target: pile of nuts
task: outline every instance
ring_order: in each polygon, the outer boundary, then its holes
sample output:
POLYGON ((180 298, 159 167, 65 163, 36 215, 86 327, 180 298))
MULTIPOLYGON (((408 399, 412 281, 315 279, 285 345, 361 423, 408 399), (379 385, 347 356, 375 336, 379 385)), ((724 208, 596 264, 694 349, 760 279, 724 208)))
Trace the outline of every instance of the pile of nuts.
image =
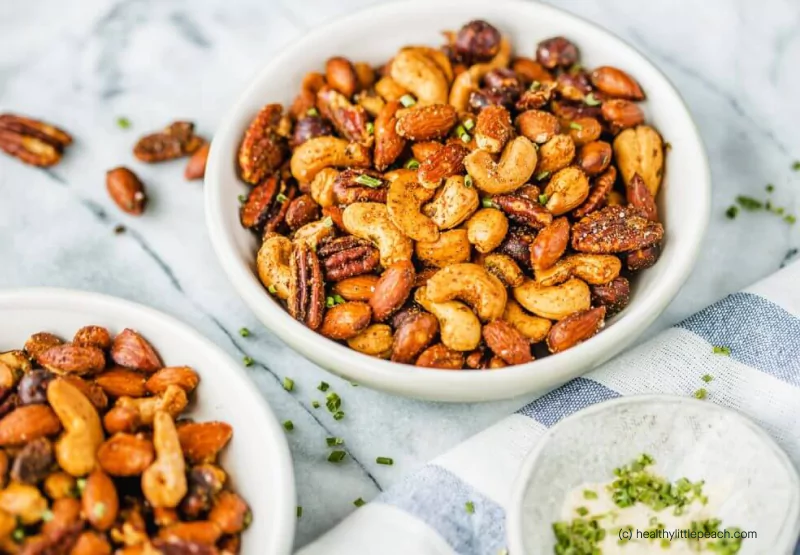
POLYGON ((231 438, 232 428, 224 422, 195 422, 179 419, 200 379, 190 367, 165 367, 151 344, 135 331, 126 328, 114 338, 104 327, 90 326, 79 329, 70 344, 49 333, 32 334, 22 349, 0 354, 0 552, 24 555, 86 555, 225 554, 239 553, 240 535, 251 521, 250 509, 241 497, 226 487, 227 474, 217 463, 218 455, 231 438))
POLYGON ((536 357, 563 351, 597 334, 608 315, 623 309, 629 301, 629 276, 656 263, 664 230, 658 219, 655 200, 663 177, 664 145, 658 132, 646 124, 638 103, 645 95, 634 78, 619 68, 604 66, 590 71, 580 66, 578 46, 561 36, 540 42, 533 58, 512 56, 510 41, 487 21, 472 21, 457 32, 447 32, 444 47, 406 46, 380 68, 338 57, 328 59, 324 73, 308 72, 291 108, 267 104, 246 129, 238 154, 240 176, 252 189, 241 199, 240 222, 262 238, 255 265, 263 285, 300 322, 333 340, 345 342, 356 351, 398 362, 447 369, 490 369, 529 362, 536 357))

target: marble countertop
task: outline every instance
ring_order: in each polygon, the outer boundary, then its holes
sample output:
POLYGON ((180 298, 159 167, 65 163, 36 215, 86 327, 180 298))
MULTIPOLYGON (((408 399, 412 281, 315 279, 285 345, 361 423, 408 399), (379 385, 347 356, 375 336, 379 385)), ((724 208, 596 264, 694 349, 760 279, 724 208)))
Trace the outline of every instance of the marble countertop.
MULTIPOLYGON (((303 515, 298 524, 297 547, 306 544, 352 511, 354 498, 368 499, 432 458, 519 407, 524 400, 479 404, 446 405, 403 399, 347 384, 307 362, 265 331, 228 283, 211 249, 204 222, 202 183, 183 181, 183 162, 146 167, 132 160, 131 145, 137 137, 179 117, 196 121, 201 134, 209 135, 257 69, 277 50, 317 24, 375 2, 371 0, 170 0, 81 1, 33 0, 0 3, 0 110, 31 114, 65 127, 77 138, 63 162, 49 171, 38 170, 0 156, 0 287, 54 286, 98 291, 141 302, 187 321, 238 359, 248 355, 259 362, 249 372, 282 420, 292 419, 296 429, 289 435, 303 515), (109 167, 131 164, 147 184, 152 200, 145 215, 137 219, 122 215, 105 193, 104 176, 109 167), (347 417, 338 423, 307 408, 323 378, 341 394, 347 417), (328 464, 324 436, 342 436, 353 459, 342 465, 328 464), (297 384, 294 392, 284 392, 279 380, 288 374, 297 384), (393 456, 395 466, 376 466, 375 456, 393 456), (115 124, 119 115, 131 119, 132 128, 124 131, 115 124), (254 332, 244 339, 236 331, 245 326, 254 332), (118 223, 128 230, 115 235, 118 223)), ((790 226, 769 213, 742 213, 734 222, 725 218, 725 208, 740 194, 764 198, 766 183, 775 184, 774 203, 800 213, 800 174, 790 171, 793 160, 800 158, 800 74, 795 66, 800 57, 800 4, 789 0, 726 0, 654 2, 643 10, 638 0, 565 0, 555 3, 617 33, 649 56, 678 87, 695 117, 709 152, 714 180, 713 214, 702 255, 687 285, 647 334, 660 330, 721 297, 775 271, 800 244, 800 225, 790 226)))

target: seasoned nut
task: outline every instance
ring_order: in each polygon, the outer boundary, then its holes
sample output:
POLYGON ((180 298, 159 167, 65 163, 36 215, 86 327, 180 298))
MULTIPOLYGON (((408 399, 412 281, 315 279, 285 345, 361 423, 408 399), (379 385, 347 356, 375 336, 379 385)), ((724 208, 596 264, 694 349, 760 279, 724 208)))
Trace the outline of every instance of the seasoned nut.
POLYGON ((0 446, 21 445, 39 438, 57 434, 61 428, 61 424, 52 409, 45 405, 33 404, 15 408, 0 420, 0 446))
POLYGON ((516 120, 516 126, 520 133, 534 143, 539 144, 544 144, 561 131, 558 119, 551 113, 539 110, 528 110, 521 113, 516 120))
POLYGON ((536 53, 537 61, 543 66, 548 69, 554 69, 558 67, 568 67, 574 65, 579 60, 579 51, 575 44, 563 37, 557 36, 540 42, 537 47, 536 53))
MULTIPOLYGON (((316 249, 327 239, 334 236, 336 233, 334 226, 334 220, 332 216, 326 216, 326 219, 320 220, 307 224, 294 232, 293 241, 294 244, 304 243, 308 245, 312 251, 316 249)), ((328 212, 330 215, 330 208, 328 212)))
POLYGON ((562 98, 573 101, 582 102, 587 94, 593 91, 588 74, 582 70, 574 71, 572 70, 558 74, 556 81, 556 90, 562 98))
POLYGON ((225 447, 230 440, 233 432, 232 427, 225 422, 211 421, 199 423, 182 423, 177 429, 180 446, 187 460, 192 464, 213 463, 221 450, 225 447))
POLYGON ((305 116, 299 119, 295 124, 290 146, 295 148, 312 138, 319 137, 330 136, 334 134, 334 129, 328 120, 317 115, 315 116, 305 116))
POLYGON ((585 217, 574 225, 572 231, 572 246, 576 251, 594 253, 616 253, 636 250, 651 246, 662 240, 664 231, 661 224, 648 221, 643 211, 632 207, 608 206, 585 217))
POLYGON ((84 346, 92 346, 104 350, 109 349, 112 343, 110 334, 106 328, 99 326, 86 326, 79 329, 76 333, 73 340, 73 345, 84 346))
POLYGON ((415 247, 415 253, 418 259, 425 264, 437 267, 444 267, 450 264, 469 261, 471 252, 467 229, 453 229, 441 233, 438 240, 433 242, 416 242, 415 247))
POLYGON ((419 183, 425 187, 431 189, 436 189, 440 184, 443 179, 463 173, 465 169, 464 162, 464 158, 470 153, 469 149, 458 143, 449 143, 443 146, 433 143, 439 146, 432 153, 423 157, 418 170, 418 175, 419 183))
POLYGON ((52 347, 63 344, 62 340, 54 335, 46 332, 40 332, 32 335, 25 343, 25 350, 32 358, 38 362, 38 360, 41 355, 52 347))
POLYGON ((325 276, 327 280, 336 282, 348 278, 371 272, 379 265, 379 251, 367 241, 351 236, 345 236, 336 238, 324 240, 317 250, 319 256, 325 269, 325 276))
POLYGON ((335 200, 339 204, 351 204, 357 202, 369 202, 386 203, 388 189, 385 186, 385 180, 379 173, 372 170, 352 169, 347 169, 338 174, 333 184, 333 191, 335 200), (367 177, 370 181, 363 181, 367 177), (370 183, 368 186, 362 183, 370 183))
POLYGON ((361 302, 348 302, 334 306, 326 312, 322 323, 319 329, 319 333, 328 338, 338 340, 345 340, 350 339, 363 331, 370 323, 372 312, 369 304, 361 302))
POLYGON ((369 116, 361 105, 352 105, 348 97, 326 86, 317 92, 317 104, 322 115, 332 122, 337 131, 346 139, 368 147, 372 146, 375 138, 368 128, 369 116))
POLYGON ((194 124, 190 122, 176 121, 161 131, 143 137, 135 144, 133 152, 135 157, 143 162, 151 163, 169 160, 192 154, 198 150, 205 142, 202 138, 194 134, 194 124))
POLYGON ((189 522, 177 522, 163 528, 159 531, 159 538, 167 540, 171 543, 175 540, 189 542, 196 545, 202 545, 213 546, 218 540, 222 533, 220 527, 214 522, 203 520, 189 522))
POLYGON ((375 291, 375 287, 379 279, 377 275, 359 275, 336 282, 333 286, 332 293, 337 294, 349 301, 369 301, 375 291))
POLYGON ((434 220, 421 212, 422 205, 433 197, 434 191, 426 188, 418 183, 416 173, 410 170, 398 170, 391 181, 386 199, 386 205, 390 219, 401 232, 410 239, 421 241, 435 241, 439 235, 439 228, 434 220))
POLYGON ((371 324, 360 333, 346 342, 350 348, 362 353, 380 358, 389 358, 391 351, 393 342, 392 327, 386 324, 371 324))
POLYGON ((626 185, 626 193, 628 204, 633 207, 642 210, 646 218, 653 222, 658 222, 658 215, 656 203, 654 198, 641 176, 638 173, 633 175, 632 179, 626 185))
POLYGON ((280 104, 269 104, 263 107, 251 123, 245 133, 238 155, 238 161, 242 179, 246 182, 255 185, 279 169, 288 154, 288 145, 286 139, 279 133, 284 115, 280 104))
POLYGON ((315 202, 324 208, 333 206, 336 201, 333 187, 340 172, 332 168, 325 168, 316 175, 310 185, 310 193, 315 202))
POLYGON ((43 488, 47 496, 54 500, 66 498, 73 496, 76 491, 76 479, 65 472, 58 471, 50 473, 44 480, 43 488))
POLYGON ((114 338, 110 353, 112 360, 117 364, 124 367, 149 373, 154 372, 163 366, 157 353, 149 342, 145 339, 136 331, 126 328, 114 338))
POLYGON ((56 376, 45 370, 32 370, 24 375, 19 382, 18 389, 20 401, 23 405, 38 404, 44 404, 47 402, 46 395, 47 384, 56 376))
POLYGON ((579 278, 589 284, 595 285, 608 283, 619 275, 621 268, 621 261, 616 256, 610 255, 586 254, 574 254, 563 259, 547 270, 536 271, 535 277, 536 282, 544 286, 556 285, 565 281, 572 276, 579 278))
POLYGON ((545 339, 552 325, 550 320, 527 313, 514 299, 509 299, 503 317, 503 319, 513 326, 521 335, 529 340, 531 344, 540 342, 545 339))
POLYGON ((315 331, 322 323, 324 307, 324 284, 319 259, 316 254, 305 241, 294 245, 290 265, 291 278, 289 296, 287 304, 290 315, 315 331))
POLYGON ((536 315, 553 320, 560 320, 576 312, 588 309, 590 305, 590 293, 588 285, 579 279, 573 278, 559 285, 551 286, 542 286, 531 280, 526 282, 521 286, 513 289, 514 298, 522 307, 536 315))
POLYGON ((414 294, 414 300, 438 319, 442 343, 451 349, 459 351, 470 351, 475 349, 481 341, 481 326, 479 320, 468 306, 457 301, 433 302, 428 298, 427 287, 419 287, 414 294))
POLYGON ((433 340, 438 332, 439 326, 436 317, 428 313, 414 313, 409 316, 397 327, 392 346, 391 361, 411 364, 417 357, 433 340))
POLYGON ((535 271, 540 271, 548 269, 555 264, 557 260, 561 258, 569 243, 570 225, 565 216, 554 220, 551 225, 544 228, 536 237, 533 241, 530 248, 530 257, 531 265, 535 271))
POLYGON ((178 435, 172 417, 164 412, 157 412, 154 419, 153 441, 157 456, 156 460, 142 475, 141 483, 143 494, 154 508, 164 507, 169 508, 177 507, 187 491, 187 483, 185 473, 185 463, 178 435))
POLYGON ((11 470, 11 479, 16 482, 35 485, 45 479, 49 473, 51 465, 54 461, 52 445, 48 439, 41 437, 26 444, 15 458, 11 470))
POLYGON ((631 271, 638 271, 646 269, 654 265, 660 255, 660 249, 657 244, 654 246, 638 249, 627 254, 626 259, 627 268, 631 271))
POLYGON ((13 114, 1 114, 0 119, 0 149, 28 164, 44 167, 48 167, 60 162, 64 148, 72 142, 71 136, 59 128, 37 120, 13 114))
MULTIPOLYGON (((438 104, 443 105, 448 102, 448 94, 449 84, 446 76, 438 64, 424 52, 418 49, 403 49, 393 59, 390 70, 390 76, 396 84, 413 94, 416 98, 418 104, 423 105, 438 104)), ((382 96, 385 94, 379 91, 382 96)))
POLYGON ((524 364, 533 360, 530 351, 530 343, 512 326, 507 322, 499 319, 491 322, 484 326, 483 331, 483 336, 489 348, 499 357, 508 364, 524 364))
POLYGON ((569 135, 560 134, 556 134, 539 148, 538 155, 538 163, 536 166, 536 171, 537 175, 547 172, 552 173, 556 172, 568 166, 575 156, 575 143, 569 135))
POLYGON ((96 347, 64 344, 50 348, 38 357, 38 362, 47 369, 58 374, 65 373, 84 374, 100 372, 105 366, 105 356, 102 350, 96 347))
MULTIPOLYGON (((62 379, 56 379, 48 386, 47 397, 50 404, 64 428, 65 432, 56 443, 56 457, 61 468, 73 476, 83 476, 95 468, 95 454, 103 439, 103 431, 97 411, 87 398, 75 387, 62 379)), ((38 405, 33 405, 28 408, 41 407, 38 405)))
POLYGON ((580 167, 587 175, 592 176, 599 175, 608 168, 612 158, 612 148, 610 144, 604 141, 593 141, 582 146, 579 151, 577 157, 577 163, 580 167))
POLYGON ((347 231, 357 237, 368 240, 377 246, 380 256, 380 262, 382 266, 387 267, 395 262, 411 259, 413 246, 412 242, 408 237, 404 236, 391 220, 385 205, 374 203, 355 203, 347 206, 343 214, 343 222, 347 231))
POLYGON ((499 279, 506 287, 515 287, 521 285, 524 281, 524 274, 516 262, 508 255, 497 253, 492 253, 485 257, 483 263, 487 271, 499 279))
POLYGON ((599 121, 593 117, 580 117, 569 123, 569 133, 574 142, 578 147, 589 143, 598 140, 601 135, 603 130, 599 121))
POLYGON ((401 106, 397 100, 387 102, 376 118, 374 124, 375 141, 374 158, 375 167, 380 171, 384 171, 396 160, 403 150, 406 143, 405 139, 397 132, 397 113, 401 106))
POLYGON ((487 253, 492 251, 500 245, 507 233, 508 229, 508 221, 505 215, 499 210, 492 208, 486 208, 477 211, 471 216, 466 225, 469 242, 475 246, 477 251, 481 253, 487 253))
POLYGON ((553 81, 553 76, 538 62, 530 58, 520 57, 512 60, 511 68, 522 80, 525 86, 531 85, 533 82, 548 83, 553 81))
POLYGON ((375 290, 369 301, 369 305, 372 310, 372 317, 379 322, 384 321, 403 305, 409 296, 415 280, 415 270, 411 261, 405 260, 396 263, 388 267, 383 273, 375 286, 375 290))
POLYGON ((198 519, 210 510, 213 499, 222 489, 226 478, 225 473, 220 468, 210 464, 200 464, 192 467, 188 475, 188 492, 180 504, 180 512, 190 519, 198 519))
POLYGON ((501 152, 506 143, 511 137, 513 133, 513 128, 508 110, 501 106, 489 106, 482 110, 478 115, 474 133, 476 142, 478 147, 491 153, 496 153, 501 152))
POLYGON ((602 116, 608 123, 613 133, 642 124, 644 121, 644 114, 640 108, 634 103, 630 101, 622 99, 613 99, 605 101, 602 105, 602 116))
POLYGON ((83 531, 78 537, 69 555, 111 555, 111 547, 105 537, 95 532, 87 531, 83 531))
POLYGON ((152 443, 144 437, 123 433, 117 433, 102 444, 97 451, 97 460, 100 467, 111 476, 138 476, 153 462, 155 455, 152 443))
POLYGON ((464 159, 466 169, 473 178, 477 187, 488 194, 502 194, 512 192, 529 180, 537 164, 537 153, 535 147, 527 138, 520 136, 509 142, 504 149, 499 161, 495 162, 487 151, 475 150, 464 159))
POLYGON ((624 277, 618 277, 606 284, 591 286, 592 303, 597 306, 602 306, 606 307, 608 315, 616 314, 625 308, 629 302, 630 292, 630 285, 628 279, 624 277))
POLYGON ((242 498, 233 492, 227 491, 221 492, 209 514, 209 520, 217 524, 222 532, 226 534, 234 534, 240 532, 245 529, 250 518, 250 509, 242 498))
POLYGON ((464 364, 464 355, 460 352, 449 348, 443 344, 437 344, 428 348, 420 354, 416 361, 416 366, 449 370, 458 370, 462 368, 464 364))
POLYGON ((192 180, 203 179, 205 172, 208 157, 210 150, 210 143, 206 142, 191 156, 184 170, 184 178, 187 180, 192 180))
POLYGON ((545 189, 545 193, 548 197, 546 207, 554 216, 562 215, 581 205, 589 195, 589 184, 588 179, 581 169, 575 166, 571 166, 560 170, 552 176, 545 189))
POLYGON ((371 165, 371 152, 369 148, 357 142, 352 142, 336 137, 323 136, 309 139, 295 149, 292 155, 290 165, 292 176, 301 183, 310 183, 323 168, 336 167, 365 168, 371 165))
POLYGON ((594 70, 591 75, 592 84, 603 93, 611 97, 632 100, 642 100, 645 98, 644 94, 636 80, 625 72, 617 68, 609 66, 601 66, 594 70))
POLYGON ((606 204, 608 195, 612 192, 612 189, 616 180, 617 172, 615 166, 609 166, 607 170, 599 176, 595 177, 593 185, 585 202, 577 208, 572 213, 575 218, 581 218, 601 208, 606 204))
POLYGON ((132 433, 136 431, 142 423, 139 411, 132 407, 113 407, 103 416, 103 426, 110 435, 119 432, 123 432, 132 433))
POLYGON ((353 66, 356 73, 359 90, 368 89, 374 85, 376 75, 371 65, 365 62, 357 62, 353 64, 353 66))
POLYGON ((281 184, 277 176, 270 176, 261 183, 251 189, 240 208, 240 222, 243 227, 257 231, 263 229, 267 223, 275 218, 275 209, 276 205, 275 201, 278 190, 281 184))
POLYGON ((530 247, 534 239, 534 235, 527 229, 527 225, 521 227, 511 228, 508 234, 496 251, 508 255, 524 268, 530 268, 531 263, 530 254, 530 247))
POLYGON ((628 184, 633 178, 634 174, 640 174, 654 198, 657 194, 663 177, 664 163, 664 151, 662 139, 656 130, 646 125, 641 125, 633 129, 627 129, 618 134, 613 143, 617 164, 624 182, 628 184))
POLYGON ((175 385, 169 385, 164 392, 158 396, 135 399, 128 397, 120 397, 115 404, 115 408, 120 407, 125 407, 134 409, 138 411, 140 424, 150 425, 157 412, 162 411, 170 414, 173 418, 181 413, 188 403, 187 395, 183 389, 175 385))
POLYGON ((186 366, 178 366, 174 367, 166 367, 161 369, 148 378, 145 384, 147 391, 155 395, 159 395, 163 393, 172 385, 180 387, 187 393, 192 392, 197 386, 199 382, 199 376, 194 370, 186 366))
POLYGON ((475 264, 467 263, 461 263, 448 266, 440 270, 428 280, 426 293, 429 300, 435 303, 442 303, 455 299, 461 300, 473 307, 482 321, 490 321, 502 316, 507 298, 506 290, 503 284, 493 275, 487 272, 485 268, 475 264))
POLYGON ((98 530, 102 531, 109 530, 116 519, 119 508, 119 501, 116 488, 110 477, 101 470, 96 469, 88 476, 82 495, 82 503, 83 513, 91 525, 98 530))
POLYGON ((319 219, 320 207, 309 194, 303 194, 288 203, 288 208, 285 217, 285 221, 290 230, 295 230, 307 224, 319 219))
POLYGON ((144 186, 137 176, 130 169, 123 167, 118 167, 107 172, 106 177, 106 184, 109 195, 114 202, 123 211, 131 215, 141 215, 144 211, 146 205, 147 199, 144 186))
POLYGON ((334 57, 327 60, 325 71, 327 84, 347 97, 351 97, 355 92, 358 86, 358 77, 352 63, 347 59, 343 57, 334 57))
POLYGON ((461 28, 456 36, 453 46, 458 57, 469 65, 474 63, 487 61, 493 58, 499 51, 501 36, 499 31, 493 26, 487 22, 482 20, 475 20, 468 23, 461 28))
POLYGON ((446 136, 458 120, 456 109, 448 104, 434 104, 425 106, 415 106, 398 118, 396 125, 396 131, 402 137, 415 141, 423 141, 442 138, 446 136))
POLYGON ((525 197, 514 195, 500 195, 492 198, 492 202, 505 212, 509 219, 515 222, 525 224, 535 229, 541 229, 552 223, 552 216, 551 212, 537 202, 525 197))
POLYGON ((604 306, 577 312, 561 320, 552 327, 547 337, 547 345, 550 352, 555 353, 561 352, 593 336, 603 327, 606 310, 604 306))
POLYGON ((98 411, 105 410, 108 404, 108 399, 101 387, 93 381, 84 379, 77 375, 64 374, 61 378, 77 388, 92 404, 98 411))
MULTIPOLYGON (((422 208, 422 213, 430 218, 438 229, 449 229, 455 227, 465 221, 478 208, 480 201, 477 191, 473 188, 466 185, 462 176, 450 176, 444 186, 438 191, 434 200, 422 208)), ((419 239, 424 242, 435 242, 436 236, 419 239)))
POLYGON ((407 94, 410 92, 388 76, 384 76, 376 82, 374 87, 376 92, 387 102, 399 101, 400 98, 407 94))
POLYGON ((142 397, 146 395, 147 391, 145 387, 146 380, 145 376, 137 372, 118 367, 104 372, 95 378, 95 383, 102 388, 105 393, 113 397, 129 396, 130 397, 142 397))
POLYGON ((11 483, 4 489, 0 491, 0 510, 17 517, 21 525, 31 525, 35 524, 41 520, 43 514, 47 509, 47 502, 38 489, 34 486, 17 483, 11 483))
POLYGON ((550 81, 542 85, 528 89, 521 96, 514 106, 518 111, 533 110, 537 110, 543 107, 551 101, 556 86, 555 82, 550 81))

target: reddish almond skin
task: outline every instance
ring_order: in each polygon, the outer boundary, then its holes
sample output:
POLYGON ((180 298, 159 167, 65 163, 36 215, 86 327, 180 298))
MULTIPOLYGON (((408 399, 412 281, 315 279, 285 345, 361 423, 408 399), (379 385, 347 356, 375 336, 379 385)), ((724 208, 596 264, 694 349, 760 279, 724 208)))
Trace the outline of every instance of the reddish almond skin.
POLYGON ((105 350, 109 349, 112 342, 110 334, 106 328, 99 326, 85 326, 77 331, 74 337, 73 342, 74 345, 85 346, 93 346, 105 350))
POLYGON ((106 179, 106 184, 108 192, 111 198, 121 210, 131 215, 141 215, 144 211, 147 199, 144 186, 137 176, 130 169, 123 167, 118 167, 107 172, 106 179))
POLYGON ((530 250, 531 265, 536 270, 545 270, 553 266, 561 257, 565 251, 569 242, 570 226, 565 216, 554 220, 552 224, 546 227, 536 236, 531 245, 530 250))
POLYGON ((95 470, 88 476, 82 496, 82 511, 87 520, 98 530, 107 530, 113 525, 118 512, 119 502, 115 485, 109 476, 100 470, 95 470))
POLYGON ((374 292, 369 301, 375 321, 384 321, 403 305, 410 293, 415 281, 415 270, 413 264, 409 261, 402 261, 392 265, 386 269, 376 284, 374 292))
POLYGON ((404 320, 395 333, 392 350, 391 361, 405 363, 412 363, 417 356, 432 342, 439 330, 438 320, 430 313, 417 313, 410 316, 404 320))
POLYGON ((434 152, 423 160, 420 165, 418 171, 418 178, 421 183, 438 186, 442 179, 455 175, 460 174, 464 172, 464 158, 469 154, 470 150, 461 144, 455 143, 449 143, 434 152))
POLYGON ((452 350, 440 343, 432 346, 427 349, 417 358, 416 365, 422 367, 435 368, 449 370, 460 370, 464 364, 464 357, 463 353, 452 350))
POLYGON ((230 491, 223 491, 219 495, 208 517, 211 521, 216 523, 225 534, 234 534, 242 531, 247 526, 245 524, 249 510, 248 506, 240 496, 230 491))
POLYGON ((135 371, 117 367, 102 373, 95 378, 95 382, 109 395, 113 397, 119 397, 126 396, 136 398, 145 396, 147 392, 145 385, 146 380, 145 376, 135 371))
POLYGON ((594 70, 591 75, 592 82, 597 89, 609 96, 631 100, 643 100, 645 96, 638 83, 629 75, 625 72, 617 68, 609 66, 603 66, 594 70))
POLYGON ((42 437, 50 436, 58 433, 61 429, 61 424, 57 416, 49 406, 36 404, 19 407, 15 409, 0 420, 0 446, 13 445, 20 445, 42 437))
POLYGON ((603 117, 610 125, 613 132, 616 133, 622 130, 640 125, 644 122, 644 114, 640 108, 634 103, 628 100, 622 99, 612 99, 604 102, 601 108, 601 112, 603 117))
POLYGON ((233 432, 231 426, 226 423, 217 421, 208 421, 210 422, 180 424, 177 429, 180 443, 186 458, 191 464, 200 464, 215 461, 218 454, 230 440, 233 432))
POLYGON ((142 437, 124 433, 118 433, 111 437, 100 446, 97 452, 97 461, 101 468, 111 476, 137 476, 146 470, 154 460, 155 454, 152 442, 142 437))
POLYGON ((205 143, 192 155, 187 163, 184 174, 186 180, 193 180, 202 179, 204 176, 208 156, 210 149, 210 143, 205 143))
POLYGON ((41 354, 37 359, 40 364, 51 371, 81 374, 101 372, 104 368, 106 363, 103 351, 96 347, 65 344, 53 347, 41 354))
POLYGON ((349 60, 343 57, 332 57, 326 63, 326 80, 327 84, 349 98, 355 93, 358 85, 358 78, 355 69, 349 60))
POLYGON ((111 350, 111 356, 113 361, 118 365, 150 373, 154 372, 163 366, 158 355, 149 342, 145 339, 136 331, 127 328, 115 337, 111 350))
POLYGON ((533 360, 530 350, 530 343, 512 326, 503 320, 496 320, 485 325, 482 331, 484 339, 491 350, 506 363, 513 365, 518 364, 524 364, 533 360))
POLYGON ((132 433, 136 431, 141 424, 141 419, 138 411, 129 407, 113 407, 103 416, 103 425, 106 431, 110 434, 121 432, 132 433))
POLYGON ((411 109, 398 119, 396 129, 398 134, 413 141, 425 141, 445 137, 458 120, 456 109, 448 104, 435 104, 426 106, 416 107, 411 109))
POLYGON ((577 312, 561 320, 552 326, 546 341, 551 354, 561 352, 593 336, 602 328, 606 312, 606 306, 600 307, 577 312))
POLYGON ((63 344, 63 341, 58 337, 50 333, 44 332, 40 332, 32 335, 26 342, 24 348, 27 353, 38 362, 41 355, 52 347, 63 344))
POLYGON ((336 306, 326 311, 322 324, 319 329, 319 333, 331 339, 340 340, 345 340, 356 336, 368 326, 372 317, 372 311, 369 304, 361 302, 347 302, 336 306))
POLYGON ((608 168, 612 158, 612 148, 610 144, 604 141, 593 141, 582 146, 578 152, 577 163, 586 174, 590 176, 594 176, 600 174, 608 168))
MULTIPOLYGON (((159 534, 160 538, 168 540, 168 544, 172 544, 176 540, 209 546, 213 546, 218 541, 222 531, 215 522, 199 520, 190 522, 177 522, 160 529, 159 534)), ((194 552, 202 552, 196 548, 194 552)), ((185 552, 192 553, 188 548, 185 552)))
POLYGON ((375 137, 375 144, 374 159, 375 167, 380 171, 385 171, 397 158, 401 153, 406 143, 405 139, 400 136, 396 130, 397 121, 396 112, 400 109, 401 105, 398 101, 392 101, 387 103, 378 115, 374 123, 375 137))
POLYGON ((629 301, 630 291, 630 287, 629 280, 624 277, 618 277, 606 284, 590 286, 593 304, 605 306, 609 315, 617 313, 626 307, 629 301))
POLYGON ((169 385, 177 385, 189 393, 195 389, 199 382, 199 376, 195 371, 188 367, 183 366, 181 367, 166 367, 159 370, 148 379, 146 383, 146 389, 151 393, 157 395, 165 391, 169 385))

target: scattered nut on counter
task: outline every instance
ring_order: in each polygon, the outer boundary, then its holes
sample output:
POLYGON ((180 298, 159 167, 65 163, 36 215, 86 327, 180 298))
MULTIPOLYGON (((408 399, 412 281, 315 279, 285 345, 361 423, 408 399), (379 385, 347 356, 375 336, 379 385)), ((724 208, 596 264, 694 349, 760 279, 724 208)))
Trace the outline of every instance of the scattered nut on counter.
POLYGON ((232 437, 232 427, 223 422, 197 422, 180 418, 200 380, 197 372, 186 366, 166 367, 152 345, 138 333, 127 328, 115 336, 101 326, 87 326, 78 330, 70 343, 46 331, 32 335, 21 349, 0 354, 0 553, 36 554, 59 553, 78 555, 197 553, 232 555, 239 553, 240 535, 253 518, 245 501, 226 486, 227 472, 217 464, 218 455, 232 437))
POLYGON ((334 55, 319 72, 309 71, 293 104, 287 108, 273 102, 263 107, 245 131, 237 157, 239 174, 250 190, 241 197, 240 222, 262 240, 256 259, 257 272, 267 291, 298 321, 327 337, 366 354, 398 362, 445 369, 497 369, 571 348, 601 331, 607 317, 627 307, 632 276, 657 262, 664 233, 655 204, 664 173, 664 143, 638 104, 646 95, 634 77, 616 67, 583 68, 578 46, 563 36, 543 40, 533 53, 513 52, 509 39, 487 21, 472 21, 456 32, 446 32, 447 44, 440 47, 405 46, 380 67, 334 55))
POLYGON ((43 167, 50 167, 60 162, 64 149, 72 143, 72 138, 66 131, 45 122, 14 114, 0 114, 0 149, 26 163, 31 165, 43 167))

